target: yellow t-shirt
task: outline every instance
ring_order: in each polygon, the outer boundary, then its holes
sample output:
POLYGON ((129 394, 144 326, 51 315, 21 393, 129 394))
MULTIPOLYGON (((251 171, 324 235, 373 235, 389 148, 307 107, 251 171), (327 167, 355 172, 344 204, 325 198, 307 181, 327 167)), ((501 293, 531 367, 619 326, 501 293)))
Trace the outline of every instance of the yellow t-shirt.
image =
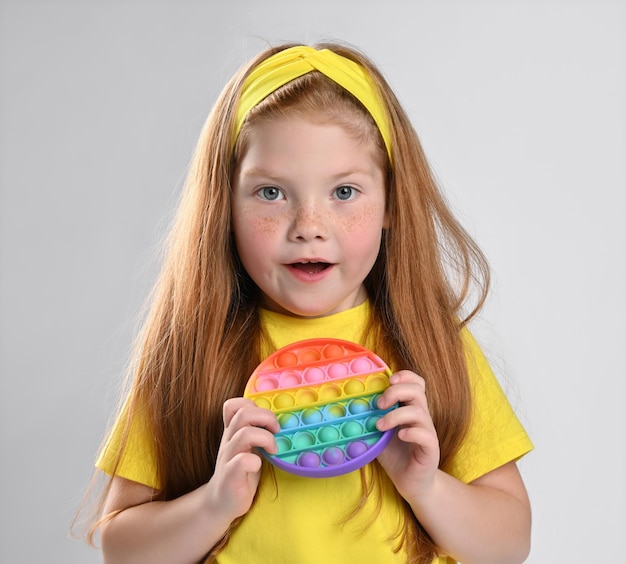
MULTIPOLYGON (((216 559, 221 564, 239 564, 258 562, 312 564, 320 562, 364 562, 397 563, 406 562, 406 553, 393 551, 396 543, 391 537, 398 529, 401 514, 391 481, 385 478, 381 494, 382 502, 380 513, 376 516, 377 496, 371 496, 362 511, 354 518, 344 523, 345 517, 357 505, 362 493, 361 477, 358 471, 331 478, 303 478, 265 465, 254 504, 241 523, 233 532, 228 544, 216 559)), ((473 416, 467 436, 451 464, 450 473, 462 481, 468 483, 508 462, 518 459, 532 449, 532 443, 514 413, 480 349, 469 332, 464 330, 463 335, 474 402, 473 416)), ((321 337, 344 339, 362 344, 363 329, 369 316, 370 304, 366 302, 360 306, 328 317, 315 319, 299 319, 263 310, 260 315, 275 348, 280 348, 298 340, 321 337)), ((120 476, 154 487, 158 485, 146 427, 140 422, 132 422, 127 453, 115 471, 120 476)), ((123 423, 118 423, 108 444, 97 461, 98 468, 112 474, 123 423)), ((439 557, 434 564, 444 564, 454 561, 439 557)), ((371 464, 365 470, 371 475, 371 464)))

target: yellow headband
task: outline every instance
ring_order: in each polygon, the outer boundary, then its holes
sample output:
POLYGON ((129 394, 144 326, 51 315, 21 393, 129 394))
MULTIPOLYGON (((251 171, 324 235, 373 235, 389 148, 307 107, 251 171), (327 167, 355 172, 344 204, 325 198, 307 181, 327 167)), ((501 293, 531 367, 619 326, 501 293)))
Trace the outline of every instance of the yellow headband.
POLYGON ((291 81, 314 70, 319 71, 356 97, 366 108, 374 120, 380 132, 391 161, 391 144, 390 129, 385 107, 376 87, 367 72, 361 65, 327 49, 319 50, 306 46, 296 46, 279 52, 259 63, 245 79, 237 113, 233 141, 234 145, 248 112, 278 88, 291 81))

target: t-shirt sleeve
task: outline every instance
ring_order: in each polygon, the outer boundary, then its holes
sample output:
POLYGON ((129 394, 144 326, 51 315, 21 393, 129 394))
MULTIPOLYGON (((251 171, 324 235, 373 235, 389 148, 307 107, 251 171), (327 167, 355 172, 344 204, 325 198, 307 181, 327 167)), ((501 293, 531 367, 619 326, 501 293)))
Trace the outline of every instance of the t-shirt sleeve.
POLYGON ((475 339, 467 329, 463 329, 461 335, 465 350, 473 402, 473 408, 467 435, 448 467, 447 472, 464 482, 468 483, 509 462, 517 460, 533 449, 533 444, 520 422, 475 339))
POLYGON ((158 490, 160 486, 157 473, 154 443, 148 420, 142 410, 134 410, 129 424, 129 411, 127 402, 114 424, 109 436, 96 461, 96 467, 109 475, 114 475, 143 484, 158 490), (120 458, 120 451, 123 443, 124 447, 120 458))

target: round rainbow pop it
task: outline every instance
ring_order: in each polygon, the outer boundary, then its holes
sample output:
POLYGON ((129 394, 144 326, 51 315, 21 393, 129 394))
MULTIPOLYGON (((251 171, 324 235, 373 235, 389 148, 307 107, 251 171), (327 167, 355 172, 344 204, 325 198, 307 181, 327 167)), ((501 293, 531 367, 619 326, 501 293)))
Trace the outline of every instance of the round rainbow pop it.
POLYGON ((388 386, 391 371, 381 359, 369 350, 352 342, 336 339, 312 339, 297 342, 277 350, 258 366, 251 376, 243 395, 253 400, 258 406, 270 409, 277 414, 280 430, 276 435, 278 451, 274 456, 262 451, 263 456, 279 468, 298 475, 309 477, 324 477, 337 476, 357 469, 374 459, 385 447, 393 435, 393 429, 382 433, 376 429, 376 421, 389 410, 378 410, 377 399, 388 386))

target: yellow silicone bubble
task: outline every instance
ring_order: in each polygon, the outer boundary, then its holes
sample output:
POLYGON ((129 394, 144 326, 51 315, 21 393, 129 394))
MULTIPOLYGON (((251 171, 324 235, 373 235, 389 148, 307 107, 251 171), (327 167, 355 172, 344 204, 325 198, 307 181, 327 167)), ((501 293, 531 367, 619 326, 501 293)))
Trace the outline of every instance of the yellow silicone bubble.
POLYGON ((278 394, 275 398, 273 402, 276 409, 282 409, 291 407, 295 404, 293 396, 287 393, 278 394))
POLYGON ((320 388, 319 393, 320 398, 322 401, 326 401, 338 398, 341 396, 341 391, 340 387, 335 385, 329 384, 330 385, 325 385, 320 388))
POLYGON ((367 379, 366 386, 368 391, 373 392, 382 391, 388 387, 388 381, 385 377, 378 375, 380 376, 374 376, 367 379))
POLYGON ((365 390, 365 386, 363 382, 356 379, 354 379, 347 382, 344 387, 344 391, 347 395, 351 395, 360 394, 365 390))
POLYGON ((271 403, 267 398, 261 397, 259 398, 255 398, 255 402, 257 406, 266 409, 271 409, 271 403))
POLYGON ((301 389, 296 392, 295 398, 297 405, 307 405, 313 403, 317 401, 317 395, 314 390, 306 389, 301 389))

